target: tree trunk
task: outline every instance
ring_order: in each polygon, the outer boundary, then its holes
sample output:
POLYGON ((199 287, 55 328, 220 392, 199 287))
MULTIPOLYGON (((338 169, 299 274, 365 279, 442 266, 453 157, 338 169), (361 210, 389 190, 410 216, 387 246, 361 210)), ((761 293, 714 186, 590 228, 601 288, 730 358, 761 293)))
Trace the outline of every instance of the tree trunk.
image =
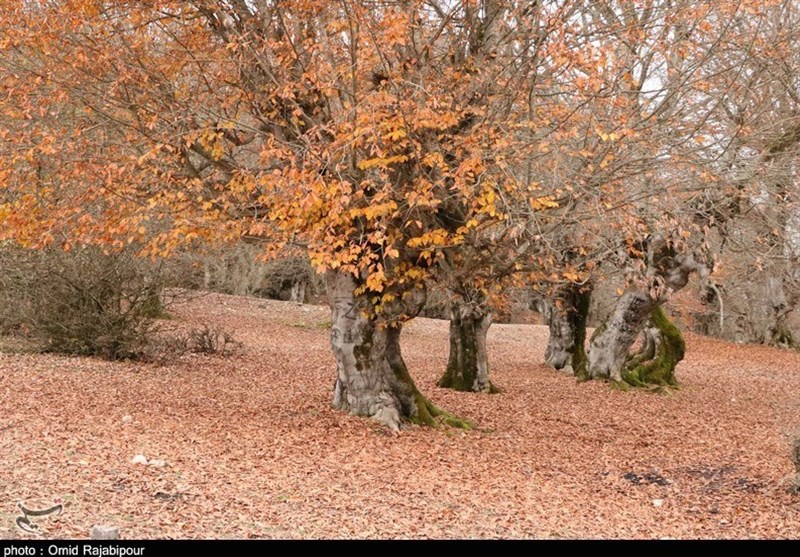
POLYGON ((615 382, 638 385, 650 382, 661 384, 674 382, 674 367, 683 357, 684 346, 681 334, 659 307, 673 294, 686 286, 692 273, 697 273, 703 281, 707 280, 712 268, 707 263, 707 257, 703 256, 698 259, 694 252, 675 253, 675 248, 664 237, 656 235, 647 240, 647 274, 650 280, 649 292, 631 291, 620 297, 611 316, 597 329, 592 337, 588 354, 587 378, 608 378, 615 382), (651 331, 649 340, 645 334, 644 352, 629 357, 631 347, 650 319, 653 328, 658 329, 658 333, 651 331), (637 370, 637 366, 628 365, 632 359, 645 361, 644 355, 652 348, 655 352, 654 359, 650 363, 655 367, 637 370))
POLYGON ((629 357, 622 375, 623 381, 629 385, 638 386, 654 385, 671 386, 676 385, 674 374, 675 368, 685 355, 685 342, 680 331, 668 318, 660 306, 656 306, 651 313, 649 326, 644 330, 644 341, 639 352, 629 357))
MULTIPOLYGON (((334 388, 333 406, 350 414, 372 418, 397 431, 404 421, 427 425, 435 425, 437 416, 450 425, 461 427, 469 427, 467 423, 442 411, 421 395, 408 372, 400 351, 401 322, 389 321, 385 323, 377 318, 365 315, 365 298, 353 294, 358 285, 350 274, 331 271, 326 277, 332 313, 331 343, 337 365, 337 376, 334 388)), ((416 308, 405 308, 418 311, 423 304, 415 304, 416 308)), ((409 318, 417 313, 409 311, 409 318)))
POLYGON ((588 378, 608 378, 617 383, 635 386, 658 385, 675 385, 674 371, 676 366, 684 357, 685 345, 682 335, 677 327, 672 324, 658 303, 654 302, 643 293, 633 292, 621 297, 611 317, 593 335, 588 355, 588 378), (630 355, 630 349, 641 331, 644 340, 638 352, 630 355))
POLYGON ((786 322, 786 318, 794 307, 794 302, 790 300, 785 284, 784 276, 778 274, 767 279, 765 302, 768 307, 768 321, 763 342, 775 346, 783 348, 793 348, 795 343, 793 336, 786 322))
POLYGON ((306 281, 297 281, 292 283, 290 294, 290 301, 300 303, 304 303, 306 299, 306 281))
POLYGON ((487 335, 492 319, 491 311, 484 306, 480 306, 464 301, 462 297, 451 302, 450 337, 450 352, 446 371, 438 383, 439 387, 450 388, 460 391, 483 392, 493 393, 498 391, 489 380, 489 367, 487 345, 487 335))
POLYGON ((545 354, 545 360, 547 365, 571 375, 585 376, 586 370, 586 358, 585 343, 587 318, 590 304, 591 290, 587 288, 583 289, 576 285, 571 285, 561 291, 558 300, 554 303, 548 301, 548 322, 550 334, 545 354))
POLYGON ((646 294, 639 292, 629 292, 620 297, 611 316, 601 326, 597 328, 591 339, 588 355, 587 378, 606 378, 619 382, 623 381, 622 372, 631 348, 637 337, 644 327, 653 309, 657 304, 650 299, 646 294))

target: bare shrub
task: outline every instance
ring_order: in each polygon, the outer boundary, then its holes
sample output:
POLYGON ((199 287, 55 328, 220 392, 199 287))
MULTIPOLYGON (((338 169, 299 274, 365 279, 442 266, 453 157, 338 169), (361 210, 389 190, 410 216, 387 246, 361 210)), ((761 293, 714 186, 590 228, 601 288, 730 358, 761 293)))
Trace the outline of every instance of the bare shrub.
POLYGON ((198 327, 187 330, 166 332, 162 331, 152 339, 142 356, 143 360, 160 365, 167 365, 174 362, 187 354, 202 354, 229 357, 237 353, 242 347, 242 343, 236 340, 231 332, 220 327, 205 323, 198 327))
POLYGON ((242 344, 234 339, 233 334, 224 329, 206 324, 201 327, 192 329, 188 333, 188 341, 189 351, 196 353, 214 355, 229 356, 242 348, 242 344))
POLYGON ((29 250, 5 246, 0 252, 0 328, 6 331, 21 331, 39 340, 46 351, 83 355, 94 355, 109 359, 133 358, 141 355, 156 327, 154 318, 165 314, 161 296, 163 284, 158 267, 129 253, 105 253, 99 248, 88 246, 74 247, 69 253, 56 248, 29 250))

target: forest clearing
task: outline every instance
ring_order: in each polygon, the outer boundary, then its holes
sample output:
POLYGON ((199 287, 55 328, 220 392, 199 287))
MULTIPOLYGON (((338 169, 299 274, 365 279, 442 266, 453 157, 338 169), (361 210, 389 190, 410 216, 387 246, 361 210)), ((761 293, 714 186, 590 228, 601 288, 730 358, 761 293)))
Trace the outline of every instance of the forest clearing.
POLYGON ((59 539, 50 555, 77 556, 78 545, 59 553, 63 539, 590 538, 800 538, 800 40, 800 0, 3 0, 0 4, 0 539, 14 539, 2 557, 30 556, 37 539, 59 539))
POLYGON ((440 406, 475 423, 473 431, 408 425, 397 435, 376 422, 341 413, 330 407, 330 390, 335 377, 327 308, 209 293, 176 308, 178 323, 206 321, 231 329, 244 346, 232 357, 189 355, 168 366, 49 355, 0 354, 0 471, 0 538, 30 537, 13 526, 17 499, 46 506, 58 497, 66 505, 60 517, 37 520, 46 537, 84 537, 94 523, 114 523, 124 538, 793 538, 800 536, 800 496, 791 493, 790 437, 800 425, 800 354, 759 346, 741 346, 689 334, 687 357, 676 369, 681 388, 662 394, 614 389, 602 382, 581 383, 542 364, 548 328, 534 325, 494 325, 490 332, 494 379, 504 392, 494 395, 462 393, 434 386, 447 362, 447 321, 417 318, 406 329, 404 355, 420 387, 440 406), (157 465, 130 462, 139 454, 157 465))

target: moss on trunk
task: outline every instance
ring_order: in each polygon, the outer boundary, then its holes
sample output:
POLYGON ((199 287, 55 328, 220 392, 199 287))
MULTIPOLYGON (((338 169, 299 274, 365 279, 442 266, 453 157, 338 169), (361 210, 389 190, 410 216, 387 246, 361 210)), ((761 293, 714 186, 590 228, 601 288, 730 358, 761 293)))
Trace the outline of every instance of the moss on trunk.
POLYGON ((333 407, 351 414, 372 418, 395 430, 399 430, 404 422, 431 425, 447 424, 454 427, 469 428, 470 424, 437 407, 420 393, 409 373, 400 351, 400 337, 404 319, 413 317, 424 302, 424 291, 413 291, 405 296, 403 311, 395 311, 388 315, 402 317, 391 322, 361 310, 369 305, 369 300, 355 296, 356 283, 350 274, 330 272, 326 277, 331 308, 331 344, 337 366, 337 379, 334 385, 333 407))
POLYGON ((650 319, 652 326, 657 332, 657 337, 651 344, 646 341, 643 350, 629 358, 621 377, 625 383, 632 386, 641 387, 653 385, 664 386, 677 386, 674 373, 677 365, 685 356, 685 343, 681 332, 669 319, 661 307, 657 306, 651 313, 650 319))
POLYGON ((445 372, 438 382, 438 386, 465 392, 481 392, 496 393, 500 391, 488 379, 489 368, 486 341, 487 332, 491 322, 491 313, 483 311, 476 313, 470 306, 457 300, 451 307, 449 357, 445 372))
POLYGON ((586 336, 586 329, 591 300, 591 289, 586 289, 575 293, 574 297, 575 303, 575 311, 571 312, 570 318, 574 333, 574 344, 571 351, 572 355, 572 366, 576 377, 580 380, 588 379, 588 371, 586 350, 585 346, 586 336))
POLYGON ((547 304, 549 310, 548 315, 549 338, 545 354, 545 363, 555 369, 577 377, 583 379, 587 377, 587 358, 585 345, 587 319, 591 297, 591 289, 587 286, 571 284, 561 288, 554 301, 547 304))
POLYGON ((400 333, 400 328, 390 328, 387 332, 387 346, 386 357, 393 373, 397 384, 396 388, 400 393, 400 399, 404 415, 410 422, 421 425, 434 426, 442 424, 464 429, 471 429, 472 425, 469 421, 459 418, 450 413, 443 410, 435 405, 423 395, 419 391, 415 384, 401 355, 399 339, 400 333))

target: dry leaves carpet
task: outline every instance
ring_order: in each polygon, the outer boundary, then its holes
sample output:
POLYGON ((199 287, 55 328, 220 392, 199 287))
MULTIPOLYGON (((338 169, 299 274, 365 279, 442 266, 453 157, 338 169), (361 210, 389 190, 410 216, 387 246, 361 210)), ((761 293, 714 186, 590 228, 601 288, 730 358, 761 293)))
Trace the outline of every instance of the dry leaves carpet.
POLYGON ((450 392, 434 386, 446 362, 447 322, 420 319, 413 322, 404 334, 404 355, 422 391, 440 405, 478 424, 475 432, 411 427, 396 437, 369 421, 351 417, 328 408, 334 375, 325 308, 209 294, 176 309, 178 322, 209 322, 230 329, 245 347, 232 358, 188 354, 168 366, 44 355, 0 354, 0 538, 31 537, 16 527, 17 501, 39 508, 61 501, 66 507, 59 517, 36 519, 44 537, 86 537, 93 523, 119 525, 124 538, 655 538, 800 538, 800 496, 790 492, 790 439, 800 428, 800 354, 757 346, 738 346, 694 336, 688 337, 688 357, 677 369, 682 388, 668 394, 616 391, 601 383, 579 383, 542 366, 547 329, 528 325, 494 325, 490 332, 493 380, 506 391, 492 396, 450 392))

